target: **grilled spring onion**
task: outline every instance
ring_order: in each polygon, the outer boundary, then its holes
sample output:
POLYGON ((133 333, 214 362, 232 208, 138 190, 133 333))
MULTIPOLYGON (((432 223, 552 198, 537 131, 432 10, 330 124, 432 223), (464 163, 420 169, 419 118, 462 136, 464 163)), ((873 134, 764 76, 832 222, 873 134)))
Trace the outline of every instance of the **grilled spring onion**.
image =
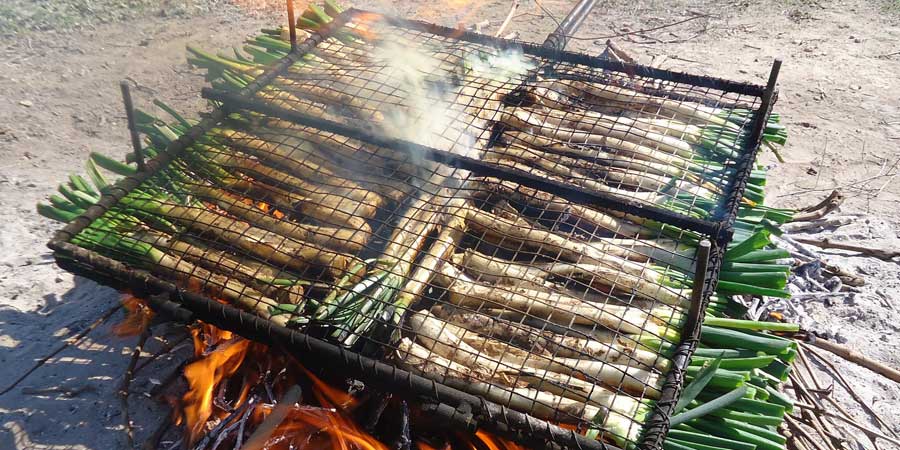
MULTIPOLYGON (((413 267, 413 263, 425 244, 427 237, 439 224, 442 211, 440 207, 434 204, 438 195, 423 190, 422 195, 408 208, 398 223, 386 248, 372 270, 368 271, 364 279, 351 287, 337 286, 317 311, 315 315, 316 320, 324 322, 334 322, 336 318, 339 324, 331 336, 348 346, 354 345, 361 335, 369 330, 388 307, 393 304, 398 291, 405 283, 413 267)), ((394 315, 392 310, 389 317, 394 315)))
POLYGON ((476 312, 470 312, 439 305, 431 308, 431 312, 440 319, 466 330, 518 346, 538 355, 552 355, 569 358, 589 358, 608 361, 619 364, 635 362, 664 371, 668 368, 669 361, 660 357, 656 354, 636 347, 624 339, 618 339, 613 342, 603 342, 587 338, 561 335, 476 312))
POLYGON ((690 292, 664 287, 671 283, 667 276, 655 271, 650 265, 633 262, 607 253, 604 249, 589 242, 575 241, 552 232, 522 227, 511 221, 481 210, 476 210, 467 215, 469 226, 485 233, 497 235, 502 238, 515 240, 530 248, 556 255, 567 261, 582 264, 593 264, 611 270, 598 272, 599 279, 609 279, 610 273, 623 273, 633 276, 634 289, 642 294, 671 305, 682 305, 690 292))
POLYGON ((624 333, 638 333, 646 331, 659 336, 669 335, 671 329, 667 324, 674 320, 672 310, 660 308, 649 313, 637 308, 587 302, 554 292, 517 287, 491 286, 475 282, 450 264, 445 264, 441 267, 436 282, 448 290, 449 302, 462 307, 478 308, 484 305, 521 311, 563 326, 574 323, 578 324, 597 325, 619 330, 624 333))
POLYGON ((470 366, 457 362, 436 353, 422 345, 404 337, 398 345, 395 356, 403 367, 449 386, 457 388, 475 395, 480 395, 498 403, 507 405, 516 410, 529 412, 539 418, 569 422, 580 420, 590 421, 600 413, 600 408, 535 389, 518 387, 508 387, 508 376, 487 369, 480 365, 470 366))
MULTIPOLYGON (((610 233, 643 236, 643 250, 636 252, 644 256, 632 255, 632 259, 641 260, 647 258, 669 264, 673 267, 689 272, 693 269, 689 257, 692 251, 687 248, 672 253, 673 248, 663 245, 657 246, 655 237, 667 231, 652 229, 653 223, 633 216, 627 216, 611 211, 599 211, 581 205, 573 204, 551 194, 504 181, 489 178, 470 180, 477 189, 473 196, 489 201, 493 198, 509 199, 522 207, 532 207, 538 210, 552 212, 569 217, 568 222, 592 235, 597 234, 593 227, 599 228, 599 234, 610 233)), ((740 294, 744 293, 782 297, 789 295, 784 289, 786 280, 786 267, 777 263, 778 259, 790 256, 782 250, 767 250, 771 226, 737 222, 749 226, 748 231, 738 230, 725 256, 725 261, 719 292, 725 294, 740 294), (747 264, 756 264, 753 268, 747 264)), ((691 243, 690 236, 674 229, 673 235, 683 242, 691 243)), ((500 246, 517 246, 520 239, 502 238, 500 246)), ((638 294, 646 298, 656 298, 656 290, 650 289, 638 294)), ((597 277, 590 281, 601 286, 607 277, 597 277)), ((488 266, 481 270, 488 274, 493 273, 488 266)), ((677 274, 670 270, 667 275, 673 277, 677 274)), ((539 248, 525 243, 525 248, 539 248)), ((513 269, 507 268, 508 273, 518 273, 513 269)), ((624 253, 620 250, 619 256, 630 257, 624 253)), ((548 254, 557 255, 551 249, 548 254)), ((562 270, 564 265, 556 265, 562 270)))
MULTIPOLYGON (((103 253, 131 259, 155 273, 175 278, 185 285, 197 286, 211 295, 227 299, 278 324, 284 325, 287 321, 271 314, 270 308, 277 305, 278 301, 270 298, 258 291, 231 277, 209 271, 192 263, 181 257, 168 252, 133 237, 127 229, 123 233, 121 219, 117 219, 115 213, 108 213, 106 216, 96 219, 92 226, 83 230, 70 241, 74 244, 103 253)), ((77 215, 71 213, 49 212, 50 207, 44 205, 38 210, 59 219, 73 220, 77 215)))
MULTIPOLYGON (((608 287, 613 287, 626 293, 634 292, 640 297, 650 300, 660 300, 670 295, 673 288, 662 286, 651 286, 639 277, 623 273, 601 264, 558 262, 526 265, 483 254, 474 250, 468 249, 454 256, 454 261, 478 277, 504 285, 526 287, 530 286, 547 288, 553 285, 548 283, 555 277, 563 279, 578 280, 585 285, 601 291, 608 287)), ((670 304, 678 305, 673 297, 670 304)), ((688 295, 686 291, 678 296, 688 295)))
MULTIPOLYGON (((207 177, 238 191, 255 191, 271 197, 279 203, 279 207, 286 210, 296 209, 302 214, 313 218, 330 226, 348 227, 364 234, 371 233, 370 227, 359 213, 370 215, 374 213, 374 209, 359 202, 334 193, 319 185, 312 184, 275 169, 267 167, 234 152, 219 148, 217 142, 210 142, 210 145, 200 143, 189 147, 186 156, 192 162, 191 170, 198 171, 207 177), (229 173, 225 167, 257 177, 268 177, 268 179, 255 179, 249 181, 229 173)), ((168 126, 154 124, 150 126, 141 126, 141 132, 150 133, 163 144, 167 144, 179 137, 179 131, 168 126)), ((181 166, 184 171, 189 169, 185 166, 181 166)))
POLYGON ((145 195, 132 195, 121 199, 124 206, 164 217, 177 222, 199 233, 207 233, 266 260, 303 272, 312 266, 323 269, 332 277, 337 278, 345 274, 354 261, 352 256, 315 246, 307 242, 299 242, 246 223, 212 212, 201 206, 182 206, 170 198, 162 198, 145 195))
MULTIPOLYGON (((254 223, 267 230, 341 251, 354 252, 359 251, 371 237, 367 226, 356 229, 332 227, 291 221, 273 218, 255 206, 253 202, 214 186, 197 183, 180 183, 180 187, 215 205, 230 214, 245 221, 254 223)), ((92 153, 90 157, 95 164, 119 175, 128 176, 136 173, 136 169, 129 165, 115 161, 100 154, 92 153)), ((227 183, 234 187, 241 187, 243 183, 235 181, 227 183)), ((324 214, 315 214, 321 218, 324 214)))
POLYGON ((646 395, 652 398, 658 398, 661 381, 658 374, 638 368, 618 365, 593 360, 547 357, 534 355, 500 341, 484 337, 442 321, 426 310, 421 310, 409 316, 409 323, 418 340, 427 348, 439 355, 461 364, 476 367, 484 367, 493 372, 507 373, 514 379, 515 375, 524 368, 552 371, 565 375, 572 375, 579 373, 588 378, 610 386, 616 386, 639 395, 646 395))

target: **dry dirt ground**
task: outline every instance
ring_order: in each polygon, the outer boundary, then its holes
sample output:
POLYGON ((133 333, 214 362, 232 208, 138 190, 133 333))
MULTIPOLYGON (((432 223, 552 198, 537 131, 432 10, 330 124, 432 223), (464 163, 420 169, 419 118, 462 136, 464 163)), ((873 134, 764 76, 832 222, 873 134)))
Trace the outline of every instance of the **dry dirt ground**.
MULTIPOLYGON (((117 82, 132 79, 139 106, 158 96, 183 111, 197 111, 205 106, 198 94, 203 78, 185 64, 184 45, 192 42, 213 50, 234 45, 262 26, 281 23, 280 0, 268 5, 262 0, 204 1, 199 0, 61 1, 10 0, 0 4, 0 9, 0 116, 0 390, 35 363, 87 329, 119 300, 118 293, 57 269, 44 245, 58 226, 37 216, 33 208, 73 171, 78 171, 90 150, 120 157, 129 147, 117 82)), ((771 202, 779 206, 800 206, 816 202, 834 188, 841 187, 849 198, 839 214, 854 216, 852 223, 830 232, 833 238, 869 246, 900 249, 897 175, 900 171, 900 47, 899 4, 858 1, 734 1, 723 3, 645 1, 609 3, 597 8, 569 48, 597 54, 608 36, 649 29, 701 14, 710 14, 672 27, 614 38, 643 63, 763 84, 774 57, 784 58, 778 107, 792 133, 780 165, 768 154, 763 161, 771 165, 771 202)), ((0 396, 0 448, 104 449, 125 447, 121 407, 115 394, 136 339, 116 338, 110 328, 122 314, 118 313, 63 350, 9 392, 0 396)), ((897 263, 826 252, 829 259, 865 275, 870 285, 848 300, 829 304, 811 301, 798 305, 806 314, 805 325, 830 333, 866 355, 900 367, 900 273, 897 263)), ((490 20, 484 31, 493 32, 508 11, 509 1, 362 3, 356 5, 452 25, 490 20)), ((179 355, 158 360, 140 374, 132 385, 131 414, 139 444, 155 429, 167 410, 144 396, 177 367, 179 355)), ((900 386, 859 367, 833 359, 867 403, 899 431, 900 386)), ((541 41, 574 2, 545 0, 539 5, 525 0, 510 28, 524 40, 541 41)), ((865 424, 872 420, 856 406, 851 411, 865 424)), ((176 334, 158 326, 153 332, 174 339, 176 334)), ((147 349, 151 352, 163 345, 152 340, 147 349)), ((847 400, 847 394, 837 389, 838 399, 847 400)), ((849 438, 861 434, 848 428, 849 438)))

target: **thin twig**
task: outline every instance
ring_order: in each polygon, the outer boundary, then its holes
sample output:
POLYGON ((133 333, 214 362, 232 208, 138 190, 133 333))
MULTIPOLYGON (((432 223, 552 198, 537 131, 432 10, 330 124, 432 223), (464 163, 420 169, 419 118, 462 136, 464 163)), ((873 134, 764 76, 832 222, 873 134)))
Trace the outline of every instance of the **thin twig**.
POLYGON ((860 246, 852 244, 847 244, 838 242, 834 242, 827 238, 820 239, 798 238, 793 238, 798 242, 819 247, 825 249, 834 249, 851 251, 859 253, 866 256, 871 256, 886 261, 890 261, 894 258, 900 256, 900 251, 896 250, 887 250, 860 246))
POLYGON ((151 334, 149 325, 142 331, 134 350, 130 361, 118 390, 126 434, 128 448, 134 448, 134 431, 130 419, 128 400, 130 384, 134 377, 135 367, 143 350, 144 345, 151 334))
POLYGON ((255 403, 250 401, 246 401, 230 412, 228 416, 220 421, 216 426, 202 437, 198 443, 194 445, 193 450, 202 450, 206 448, 219 437, 219 436, 232 422, 232 420, 239 419, 243 416, 246 410, 250 408, 255 403))
POLYGON ((569 39, 576 40, 600 40, 609 39, 632 35, 639 35, 645 33, 675 26, 698 19, 712 17, 712 14, 701 14, 703 15, 698 15, 675 22, 651 28, 634 31, 625 32, 612 35, 587 37, 580 37, 569 36, 569 39))
POLYGON ((825 207, 834 200, 839 197, 843 197, 839 190, 833 190, 829 195, 820 202, 814 205, 806 207, 800 208, 796 211, 803 212, 811 212, 816 211, 825 207))
POLYGON ((239 419, 224 429, 213 445, 211 450, 216 450, 232 431, 237 428, 240 435, 236 436, 236 442, 233 448, 238 449, 242 448, 242 436, 245 425, 251 414, 254 412, 257 401, 257 397, 252 397, 246 401, 251 404, 250 405, 239 419))
POLYGON ((138 372, 145 367, 163 355, 167 354, 173 350, 177 347, 182 343, 191 338, 190 334, 186 334, 175 341, 171 341, 164 345, 163 347, 153 354, 144 359, 135 369, 135 372, 138 372))
MULTIPOLYGON (((809 211, 805 214, 798 215, 791 218, 791 222, 802 222, 820 219, 839 208, 843 202, 845 197, 840 194, 832 198, 826 203, 818 208, 809 211)), ((839 191, 833 191, 834 194, 839 191)))
MULTIPOLYGON (((885 435, 878 431, 865 426, 854 420, 841 414, 837 414, 827 410, 820 410, 816 411, 814 410, 815 413, 839 419, 863 432, 874 442, 874 438, 879 438, 896 445, 900 446, 900 440, 885 435)), ((796 402, 794 406, 798 406, 796 402)))
POLYGON ((816 358, 820 362, 830 371, 832 375, 851 396, 883 429, 888 430, 892 435, 897 436, 893 429, 882 419, 880 415, 873 410, 859 395, 851 386, 832 362, 827 360, 824 356, 820 354, 814 349, 804 342, 800 342, 800 347, 816 358))
POLYGON ((811 336, 809 343, 817 347, 828 351, 846 360, 857 364, 894 381, 900 383, 900 371, 899 371, 873 359, 867 357, 853 350, 846 346, 835 343, 822 338, 811 336))
POLYGON ((68 339, 59 347, 54 350, 49 354, 42 358, 33 366, 6 388, 0 391, 0 395, 4 395, 13 389, 23 381, 30 375, 45 364, 52 358, 71 345, 79 343, 85 336, 105 321, 122 307, 121 302, 105 312, 94 322, 82 331, 68 339))
POLYGON ((511 21, 515 13, 519 6, 520 2, 519 0, 513 0, 509 11, 506 17, 495 34, 495 37, 500 37, 503 33, 511 21))
POLYGON ((293 384, 271 412, 248 439, 242 448, 244 450, 255 450, 262 449, 270 436, 281 422, 286 418, 293 405, 300 400, 302 391, 299 386, 293 384))
MULTIPOLYGON (((788 424, 790 428, 800 433, 804 437, 812 444, 816 442, 801 425, 801 424, 797 419, 790 415, 785 415, 785 419, 788 424)), ((815 447, 819 448, 818 446, 815 447)))

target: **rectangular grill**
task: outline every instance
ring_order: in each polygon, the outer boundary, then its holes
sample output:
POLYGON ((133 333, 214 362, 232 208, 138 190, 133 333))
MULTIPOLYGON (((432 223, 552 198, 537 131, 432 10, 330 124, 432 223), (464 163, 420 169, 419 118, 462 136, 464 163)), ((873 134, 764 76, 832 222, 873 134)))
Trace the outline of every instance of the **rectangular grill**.
POLYGON ((483 426, 534 443, 586 448, 660 447, 699 332, 701 312, 708 303, 773 99, 774 77, 769 88, 624 64, 350 9, 255 80, 230 80, 241 89, 203 90, 222 106, 146 164, 146 170, 119 182, 88 212, 61 231, 50 243, 61 266, 95 279, 145 294, 168 293, 170 299, 152 298, 157 307, 281 346, 327 367, 431 404, 434 411, 458 427, 483 426), (667 120, 697 113, 721 118, 722 126, 680 130, 697 144, 690 149, 671 144, 665 157, 658 152, 669 141, 661 130, 667 120), (399 68, 381 53, 411 49, 425 57, 399 68), (620 114, 649 99, 655 108, 639 123, 620 114), (705 239, 714 245, 708 262, 695 251, 705 239), (693 148, 702 148, 718 162, 692 160, 693 148), (698 174, 721 173, 698 187, 698 174))

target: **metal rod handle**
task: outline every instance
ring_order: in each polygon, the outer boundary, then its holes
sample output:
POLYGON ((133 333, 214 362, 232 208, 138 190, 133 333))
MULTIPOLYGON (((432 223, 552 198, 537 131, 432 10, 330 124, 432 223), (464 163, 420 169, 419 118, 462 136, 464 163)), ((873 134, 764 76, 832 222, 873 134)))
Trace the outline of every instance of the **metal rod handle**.
POLYGON ((766 87, 763 93, 756 121, 751 135, 754 140, 752 144, 759 144, 762 134, 768 119, 775 93, 775 88, 782 63, 781 59, 775 59, 770 72, 766 87))
POLYGON ((294 9, 293 0, 286 0, 287 15, 288 19, 289 36, 291 48, 292 52, 296 51, 297 46, 296 23, 294 15, 294 9))
POLYGON ((694 329, 696 322, 701 321, 703 313, 702 308, 708 272, 708 265, 711 252, 711 243, 708 239, 704 239, 699 242, 696 255, 695 273, 694 273, 691 296, 691 302, 687 319, 687 323, 683 329, 688 330, 694 329))
POLYGON ((130 86, 126 80, 121 80, 120 85, 126 112, 127 124, 130 132, 132 144, 134 152, 138 170, 143 172, 145 169, 145 163, 139 135, 135 121, 133 104, 130 92, 130 86))
POLYGON ((544 47, 556 50, 561 51, 565 48, 568 42, 568 38, 573 35, 580 26, 596 4, 596 0, 581 0, 559 24, 557 28, 547 37, 543 44, 544 47))

